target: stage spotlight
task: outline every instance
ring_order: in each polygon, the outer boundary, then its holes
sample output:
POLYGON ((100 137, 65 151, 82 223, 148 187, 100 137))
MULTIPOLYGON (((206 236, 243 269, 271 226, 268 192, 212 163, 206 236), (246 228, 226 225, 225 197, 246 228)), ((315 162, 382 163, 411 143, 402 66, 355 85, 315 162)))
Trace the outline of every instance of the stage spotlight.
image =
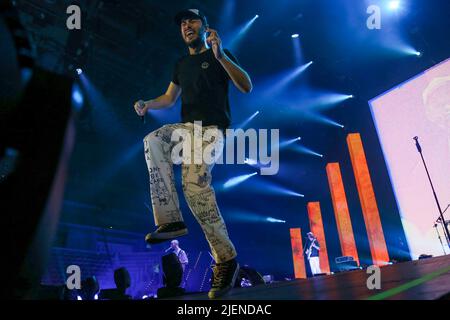
POLYGON ((251 184, 252 185, 247 187, 247 189, 259 194, 276 195, 294 197, 299 197, 304 198, 305 196, 304 195, 297 192, 270 182, 266 181, 262 181, 258 180, 259 181, 255 181, 251 184))
POLYGON ((388 6, 390 10, 398 10, 400 7, 400 1, 396 0, 394 1, 390 1, 388 6))
POLYGON ((127 128, 124 127, 123 119, 119 117, 118 113, 112 108, 112 104, 115 103, 104 91, 99 89, 84 71, 79 77, 79 83, 82 90, 85 101, 89 102, 89 106, 91 110, 91 118, 93 129, 100 132, 103 134, 108 135, 115 139, 117 136, 115 132, 108 129, 113 127, 120 132, 127 132, 127 128))
MULTIPOLYGON (((105 182, 108 181, 118 173, 123 167, 127 165, 136 157, 141 153, 143 149, 141 140, 140 140, 127 149, 122 151, 121 153, 114 157, 114 160, 111 160, 100 169, 96 172, 96 176, 100 178, 101 176, 101 180, 105 182)), ((95 191, 90 191, 94 193, 95 191)), ((96 191, 100 192, 100 190, 96 191)))
POLYGON ((356 98, 355 96, 346 94, 337 93, 322 91, 315 91, 310 94, 310 96, 306 98, 302 101, 302 108, 304 112, 313 114, 317 111, 322 110, 329 109, 338 105, 347 100, 356 98))
POLYGON ((299 153, 316 156, 317 157, 323 158, 324 156, 321 154, 312 150, 309 148, 302 146, 296 146, 293 150, 299 153))
POLYGON ((299 36, 298 34, 295 34, 290 37, 292 37, 292 41, 294 53, 296 67, 302 64, 303 63, 301 46, 299 36))
POLYGON ((279 145, 279 149, 281 149, 293 144, 301 140, 302 138, 300 137, 298 137, 296 138, 282 142, 279 145))
POLYGON ((271 193, 289 196, 298 197, 304 198, 305 196, 304 195, 288 189, 283 187, 278 186, 273 184, 265 184, 267 185, 263 186, 265 189, 271 193))
POLYGON ((72 99, 73 105, 78 112, 81 108, 82 108, 84 100, 80 87, 76 84, 74 84, 72 90, 72 99))
POLYGON ((329 118, 317 113, 310 113, 309 115, 308 113, 308 118, 314 121, 316 121, 322 123, 331 125, 335 127, 344 128, 345 126, 329 118))
POLYGON ((268 216, 267 215, 257 214, 256 214, 252 212, 244 211, 237 210, 239 211, 233 211, 228 214, 228 218, 233 221, 238 222, 259 223, 286 223, 286 221, 268 216))
POLYGON ((407 55, 413 56, 420 57, 424 54, 423 53, 417 50, 411 46, 406 44, 404 45, 403 45, 398 48, 399 52, 401 52, 407 55))
POLYGON ((240 129, 241 129, 247 126, 249 122, 250 123, 257 115, 261 112, 257 111, 247 119, 240 124, 235 128, 240 129))
POLYGON ((78 75, 81 75, 83 72, 84 71, 80 68, 77 68, 76 71, 78 75))
POLYGON ((313 63, 313 60, 308 63, 295 68, 294 70, 287 73, 288 74, 285 73, 275 86, 271 89, 266 91, 266 95, 268 96, 272 96, 277 93, 283 89, 287 86, 300 75, 308 69, 313 63))
POLYGON ((281 220, 270 217, 269 217, 265 220, 272 223, 286 223, 286 221, 285 220, 281 220))
POLYGON ((418 57, 421 57, 422 54, 420 54, 422 53, 413 49, 409 49, 411 50, 407 50, 406 53, 410 53, 408 54, 416 56, 418 57))
POLYGON ((217 29, 222 31, 220 32, 227 32, 231 30, 235 23, 234 24, 234 20, 236 13, 236 0, 228 0, 223 2, 223 6, 220 11, 221 12, 220 17, 220 19, 218 25, 220 27, 217 29))
POLYGON ((228 189, 235 186, 240 184, 252 177, 258 174, 256 171, 255 173, 244 175, 236 177, 230 179, 226 182, 223 184, 224 189, 228 189))
POLYGON ((225 37, 226 42, 229 43, 230 50, 231 49, 235 49, 236 47, 246 34, 255 21, 259 18, 259 15, 254 15, 256 16, 240 27, 235 31, 231 33, 234 36, 230 37, 225 37), (231 38, 231 40, 227 39, 231 38))

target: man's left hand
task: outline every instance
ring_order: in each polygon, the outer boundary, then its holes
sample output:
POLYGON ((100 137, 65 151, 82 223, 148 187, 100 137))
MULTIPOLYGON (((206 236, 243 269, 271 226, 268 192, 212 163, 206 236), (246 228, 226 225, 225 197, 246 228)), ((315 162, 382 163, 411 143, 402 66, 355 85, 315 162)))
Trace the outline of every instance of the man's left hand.
POLYGON ((210 33, 210 34, 206 40, 208 44, 212 49, 216 59, 219 60, 223 59, 224 53, 222 45, 222 42, 216 30, 209 28, 208 27, 206 31, 210 33))

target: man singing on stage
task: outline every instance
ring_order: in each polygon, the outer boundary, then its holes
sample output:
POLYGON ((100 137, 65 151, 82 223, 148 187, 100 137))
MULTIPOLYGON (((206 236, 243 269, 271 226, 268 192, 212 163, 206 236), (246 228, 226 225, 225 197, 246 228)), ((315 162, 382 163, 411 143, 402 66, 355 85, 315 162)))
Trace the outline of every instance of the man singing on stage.
POLYGON ((310 264, 312 274, 314 275, 322 273, 320 268, 320 264, 319 255, 320 247, 319 243, 317 239, 311 231, 307 234, 309 242, 309 246, 307 250, 306 249, 306 254, 310 264))
MULTIPOLYGON (((202 131, 214 128, 223 131, 229 127, 231 120, 228 93, 229 79, 243 93, 251 93, 252 85, 250 77, 239 65, 237 61, 228 51, 223 49, 221 40, 217 32, 209 27, 205 15, 197 9, 190 9, 179 12, 175 18, 176 24, 180 27, 181 35, 189 50, 189 54, 178 60, 175 67, 172 80, 165 94, 153 100, 136 102, 134 108, 139 116, 144 116, 148 110, 157 110, 173 106, 181 94, 182 100, 181 123, 166 125, 146 136, 144 140, 146 160, 150 176, 150 188, 154 218, 157 229, 146 236, 146 241, 151 244, 158 243, 188 234, 181 214, 174 181, 171 152, 175 144, 172 140, 172 135, 176 129, 188 130, 192 142, 194 138, 194 122, 202 121, 202 131)), ((214 164, 203 163, 182 163, 182 182, 185 198, 194 216, 200 225, 211 248, 216 264, 214 268, 212 287, 208 294, 209 298, 216 298, 224 295, 233 287, 239 272, 239 265, 236 260, 237 253, 233 244, 230 240, 224 221, 217 205, 214 191, 211 185, 211 172, 214 164)), ((219 142, 215 141, 203 141, 203 148, 219 142)))

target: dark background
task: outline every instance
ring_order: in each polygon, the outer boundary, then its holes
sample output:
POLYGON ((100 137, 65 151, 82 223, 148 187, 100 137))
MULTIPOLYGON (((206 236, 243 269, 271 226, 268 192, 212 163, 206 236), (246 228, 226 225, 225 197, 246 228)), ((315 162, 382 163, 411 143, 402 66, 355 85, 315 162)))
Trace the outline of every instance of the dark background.
MULTIPOLYGON (((207 14, 211 27, 218 30, 223 39, 234 39, 236 29, 256 15, 260 16, 232 52, 253 78, 254 93, 244 96, 232 87, 231 94, 233 124, 239 124, 259 109, 260 113, 249 126, 255 128, 279 128, 282 141, 302 136, 301 144, 325 156, 321 158, 284 149, 280 155, 280 173, 275 176, 257 176, 232 189, 220 191, 222 183, 233 177, 254 172, 254 168, 241 165, 217 166, 213 173, 219 204, 242 264, 248 264, 264 274, 274 274, 279 278, 293 276, 289 228, 301 226, 304 236, 309 228, 306 207, 308 201, 320 201, 330 261, 341 254, 325 168, 328 162, 340 162, 359 254, 362 263, 370 264, 370 253, 358 195, 345 139, 348 133, 361 132, 390 256, 397 260, 409 259, 409 253, 387 171, 368 105, 369 100, 449 57, 450 43, 448 39, 450 2, 443 0, 416 0, 402 1, 402 10, 397 13, 386 10, 387 1, 321 0, 237 1, 149 1, 101 0, 77 1, 82 10, 82 31, 67 31, 65 8, 74 1, 43 0, 39 1, 17 1, 23 22, 36 49, 39 65, 59 73, 74 73, 76 68, 82 68, 89 84, 79 83, 85 99, 77 119, 77 139, 66 189, 61 222, 132 232, 144 235, 154 228, 149 199, 148 176, 144 159, 142 140, 145 135, 164 124, 179 122, 180 103, 171 109, 152 113, 143 126, 132 107, 136 100, 153 98, 163 93, 169 84, 175 60, 188 52, 172 19, 178 10, 184 8, 199 8, 207 14), (300 33, 303 62, 314 61, 313 65, 297 80, 274 99, 263 99, 263 92, 275 86, 279 72, 295 68, 292 40, 292 33, 300 33), (330 93, 353 94, 356 98, 322 108, 305 105, 304 95, 319 97, 330 93), (367 7, 370 3, 382 6, 382 30, 366 29, 367 7), (262 192, 269 183, 306 195, 304 198, 262 192), (344 129, 309 118, 307 112, 324 116, 344 125, 344 129), (406 54, 399 49, 403 42, 423 53, 422 57, 406 54), (285 224, 252 221, 251 215, 286 220, 285 224)), ((201 231, 186 205, 180 192, 182 207, 190 235, 182 239, 182 247, 194 256, 196 251, 209 250, 201 231)), ((58 237, 54 246, 69 245, 58 237)), ((147 249, 156 251, 166 248, 162 245, 147 249)))

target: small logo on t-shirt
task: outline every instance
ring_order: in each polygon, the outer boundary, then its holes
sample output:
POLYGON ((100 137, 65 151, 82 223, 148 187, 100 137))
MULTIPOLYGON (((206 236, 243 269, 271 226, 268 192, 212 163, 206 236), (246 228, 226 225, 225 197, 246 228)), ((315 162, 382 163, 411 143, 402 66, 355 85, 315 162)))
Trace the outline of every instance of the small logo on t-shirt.
POLYGON ((203 62, 201 66, 203 70, 204 69, 207 69, 209 67, 209 63, 207 62, 203 62))

